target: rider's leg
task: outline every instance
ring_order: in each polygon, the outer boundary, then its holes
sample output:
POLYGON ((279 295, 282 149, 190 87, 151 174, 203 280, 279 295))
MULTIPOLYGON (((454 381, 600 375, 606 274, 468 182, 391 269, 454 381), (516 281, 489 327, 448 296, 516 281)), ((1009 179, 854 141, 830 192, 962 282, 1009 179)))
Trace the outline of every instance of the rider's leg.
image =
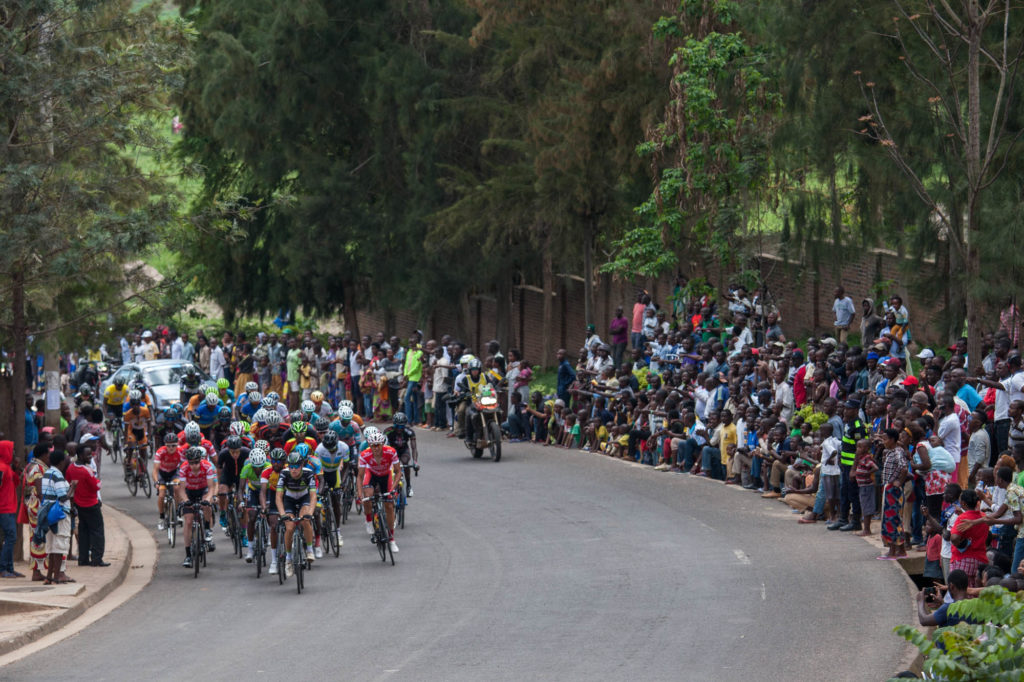
POLYGON ((295 526, 295 522, 290 520, 286 520, 285 525, 286 526, 284 542, 284 547, 287 555, 290 557, 291 553, 290 549, 291 549, 294 530, 295 526))
POLYGON ((368 522, 372 522, 372 503, 371 499, 374 493, 373 487, 368 486, 362 488, 364 500, 362 504, 365 516, 365 520, 368 522))
MULTIPOLYGON (((313 527, 310 519, 302 519, 302 532, 307 545, 312 546, 313 542, 313 527)), ((308 516, 313 514, 313 508, 309 505, 305 505, 300 511, 300 516, 308 516)))
POLYGON ((389 539, 393 539, 394 535, 395 521, 395 506, 393 500, 387 500, 385 503, 385 512, 389 533, 389 539))

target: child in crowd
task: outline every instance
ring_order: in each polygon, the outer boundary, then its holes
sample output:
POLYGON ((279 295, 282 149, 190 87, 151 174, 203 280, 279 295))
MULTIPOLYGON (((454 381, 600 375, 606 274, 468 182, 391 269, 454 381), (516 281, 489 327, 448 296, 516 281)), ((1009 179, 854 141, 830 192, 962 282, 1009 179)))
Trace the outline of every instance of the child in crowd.
POLYGON ((564 422, 559 443, 562 447, 569 448, 574 447, 578 439, 580 432, 580 428, 576 414, 572 412, 568 412, 565 416, 564 422))
POLYGON ((866 537, 871 535, 871 521, 877 509, 876 496, 875 476, 874 472, 878 470, 878 466, 874 459, 870 442, 864 438, 856 442, 856 455, 853 473, 857 484, 861 508, 863 529, 858 535, 866 537))

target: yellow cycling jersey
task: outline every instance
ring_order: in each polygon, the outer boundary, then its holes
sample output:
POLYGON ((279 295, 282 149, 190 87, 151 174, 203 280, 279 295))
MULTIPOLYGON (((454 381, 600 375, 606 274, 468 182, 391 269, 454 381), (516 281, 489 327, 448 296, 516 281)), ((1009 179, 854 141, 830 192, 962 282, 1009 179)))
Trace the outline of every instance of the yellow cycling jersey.
POLYGON ((126 383, 122 389, 118 390, 115 384, 111 384, 104 390, 104 399, 106 403, 113 405, 121 405, 128 399, 129 389, 126 383))

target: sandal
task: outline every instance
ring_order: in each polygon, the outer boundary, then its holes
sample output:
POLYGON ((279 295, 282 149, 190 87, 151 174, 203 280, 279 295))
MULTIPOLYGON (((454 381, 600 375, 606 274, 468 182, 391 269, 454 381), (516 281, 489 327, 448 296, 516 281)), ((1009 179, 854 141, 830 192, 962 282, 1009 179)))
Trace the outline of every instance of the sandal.
POLYGON ((44 579, 43 584, 46 585, 53 585, 54 583, 55 582, 49 579, 44 579))

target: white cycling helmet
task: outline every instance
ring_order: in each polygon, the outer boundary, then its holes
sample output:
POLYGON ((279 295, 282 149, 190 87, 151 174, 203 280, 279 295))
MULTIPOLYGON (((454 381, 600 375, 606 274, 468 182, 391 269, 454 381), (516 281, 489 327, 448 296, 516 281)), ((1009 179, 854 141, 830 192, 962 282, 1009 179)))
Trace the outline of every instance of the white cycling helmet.
POLYGON ((281 417, 279 413, 275 410, 271 411, 267 411, 267 413, 265 416, 265 422, 268 427, 275 428, 281 425, 281 417))
POLYGON ((300 407, 301 411, 308 414, 312 413, 316 411, 316 407, 315 403, 311 400, 305 400, 301 402, 300 407))
POLYGON ((351 421, 354 414, 352 408, 347 406, 341 406, 338 411, 338 416, 340 420, 345 421, 351 421))
POLYGON ((261 467, 265 465, 267 461, 267 457, 265 451, 260 449, 255 449, 250 452, 247 459, 249 464, 254 467, 261 467))
POLYGON ((244 389, 246 393, 250 393, 254 391, 259 391, 259 386, 255 381, 251 381, 246 383, 244 389))
POLYGON ((211 407, 214 407, 220 404, 220 398, 214 393, 210 393, 206 395, 205 400, 206 404, 211 407))
POLYGON ((269 412, 265 409, 261 407, 254 413, 252 418, 254 423, 265 423, 266 419, 266 416, 269 412))
POLYGON ((276 410, 277 402, 274 398, 269 395, 262 398, 261 403, 262 407, 268 410, 276 410))
POLYGON ((280 402, 280 395, 276 392, 272 391, 268 393, 267 393, 266 397, 271 398, 273 399, 275 407, 278 402, 280 402))
POLYGON ((140 391, 136 389, 132 389, 134 390, 129 391, 129 402, 137 402, 141 401, 142 396, 140 391))
POLYGON ((353 401, 349 400, 341 400, 338 404, 338 409, 345 408, 353 409, 354 405, 353 401))
POLYGON ((268 453, 270 450, 270 445, 268 441, 264 440, 257 440, 254 445, 254 450, 261 450, 265 452, 263 453, 268 453))
POLYGON ((367 442, 371 445, 382 445, 387 443, 387 437, 383 433, 378 430, 376 430, 367 435, 367 442))
POLYGON ((254 390, 247 392, 247 397, 250 403, 257 404, 261 402, 262 396, 258 390, 254 390))
POLYGON ((195 421, 190 421, 185 425, 184 430, 186 441, 191 445, 196 445, 200 442, 202 435, 199 425, 195 421))
POLYGON ((248 432, 244 423, 245 422, 237 421, 233 421, 229 427, 229 435, 235 435, 239 436, 243 435, 248 432))

